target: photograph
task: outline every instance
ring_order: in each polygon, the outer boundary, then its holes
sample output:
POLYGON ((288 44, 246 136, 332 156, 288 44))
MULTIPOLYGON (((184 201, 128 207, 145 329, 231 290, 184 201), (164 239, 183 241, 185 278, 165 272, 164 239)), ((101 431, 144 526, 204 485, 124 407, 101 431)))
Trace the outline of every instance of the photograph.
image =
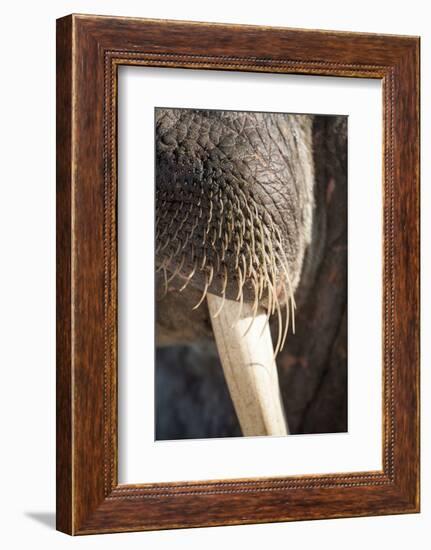
POLYGON ((155 191, 156 345, 155 376, 156 440, 300 434, 348 432, 347 357, 347 165, 348 117, 344 115, 191 109, 155 107, 155 191))

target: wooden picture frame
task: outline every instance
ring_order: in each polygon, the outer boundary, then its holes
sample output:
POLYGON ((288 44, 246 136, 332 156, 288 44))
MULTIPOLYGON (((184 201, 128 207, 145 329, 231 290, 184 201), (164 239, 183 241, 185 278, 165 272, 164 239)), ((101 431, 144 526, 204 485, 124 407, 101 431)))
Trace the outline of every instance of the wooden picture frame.
POLYGON ((413 37, 107 17, 72 15, 57 20, 57 529, 69 534, 82 534, 390 514, 419 512, 419 38, 413 37), (117 468, 117 272, 116 235, 117 67, 127 65, 334 76, 381 79, 383 86, 384 169, 383 334, 383 469, 378 471, 252 479, 132 485, 118 485, 117 468))

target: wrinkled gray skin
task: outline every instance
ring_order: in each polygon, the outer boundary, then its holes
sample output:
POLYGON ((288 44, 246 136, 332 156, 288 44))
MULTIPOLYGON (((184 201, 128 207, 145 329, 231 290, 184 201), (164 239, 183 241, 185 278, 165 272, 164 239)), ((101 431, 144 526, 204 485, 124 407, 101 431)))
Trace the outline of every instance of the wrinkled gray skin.
MULTIPOLYGON (((158 348, 156 381, 157 403, 157 438, 201 437, 241 435, 225 384, 214 344, 206 300, 195 310, 191 309, 202 297, 211 264, 213 275, 208 291, 221 296, 227 272, 226 297, 235 300, 241 280, 236 269, 238 250, 249 263, 252 240, 259 241, 257 218, 268 228, 263 250, 276 249, 276 235, 285 254, 297 306, 295 335, 289 334, 285 349, 277 358, 282 393, 291 431, 297 433, 346 431, 346 307, 347 289, 346 256, 347 251, 346 118, 216 111, 156 109, 156 174, 158 233, 164 236, 159 242, 156 263, 159 267, 170 257, 166 270, 157 274, 157 301, 156 316, 158 345, 178 345, 158 348), (228 247, 222 263, 226 271, 216 263, 215 251, 219 252, 224 240, 218 238, 218 227, 228 227, 229 219, 241 221, 231 226, 233 233, 245 230, 243 248, 228 247), (177 276, 164 285, 181 260, 181 273, 187 275, 204 261, 204 270, 196 269, 187 287, 178 293, 185 280, 177 276), (248 225, 244 220, 254 215, 256 220, 248 225), (213 235, 213 242, 204 235, 213 235)), ((280 305, 286 300, 279 289, 283 286, 283 271, 278 269, 275 279, 280 305)), ((244 301, 254 301, 254 287, 246 283, 243 288, 244 301)), ((259 302, 266 305, 266 295, 259 302)), ((276 332, 276 323, 270 326, 276 332)))
MULTIPOLYGON (((158 249, 156 260, 159 266, 169 259, 166 275, 168 279, 180 262, 182 274, 192 273, 189 292, 180 297, 176 292, 169 293, 169 298, 160 302, 158 320, 161 325, 172 319, 170 298, 184 302, 184 309, 188 320, 190 313, 189 302, 195 288, 201 296, 207 281, 211 280, 208 291, 218 295, 224 293, 227 299, 237 299, 240 289, 246 301, 254 301, 255 295, 251 277, 246 277, 242 287, 244 266, 248 267, 253 258, 255 272, 263 264, 262 257, 268 258, 259 280, 271 271, 271 258, 278 253, 272 282, 280 304, 287 300, 283 290, 295 292, 301 276, 305 252, 310 247, 314 201, 313 194, 314 177, 312 155, 312 118, 304 115, 170 109, 157 109, 156 114, 157 239, 158 249), (286 265, 290 280, 288 287, 282 282, 287 279, 282 269, 281 264, 286 265)), ((169 334, 160 326, 159 339, 184 340, 182 324, 176 321, 169 329, 169 334)), ((180 278, 173 278, 171 289, 183 286, 180 278)), ((264 291, 258 300, 265 306, 268 294, 264 291)))

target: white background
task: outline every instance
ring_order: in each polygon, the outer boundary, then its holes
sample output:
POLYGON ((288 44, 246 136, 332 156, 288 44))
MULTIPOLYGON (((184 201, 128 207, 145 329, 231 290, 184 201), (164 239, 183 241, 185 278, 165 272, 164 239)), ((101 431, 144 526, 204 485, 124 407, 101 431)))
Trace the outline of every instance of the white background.
POLYGON ((217 479, 382 470, 381 404, 382 260, 382 228, 382 95, 381 82, 376 80, 234 73, 135 67, 121 67, 119 75, 119 432, 119 480, 123 483, 217 479), (154 442, 154 356, 153 267, 148 260, 154 257, 154 106, 166 106, 259 111, 266 110, 348 115, 348 198, 349 202, 348 269, 349 276, 348 409, 348 433, 312 435, 290 437, 210 439, 154 442), (364 408, 364 394, 368 404, 364 408), (363 223, 365 212, 368 223, 363 223))
MULTIPOLYGON (((49 549, 76 548, 213 548, 243 546, 250 548, 287 546, 305 548, 358 549, 383 546, 393 549, 428 548, 431 516, 430 445, 430 338, 423 338, 422 371, 423 402, 422 413, 422 463, 422 515, 333 520, 327 521, 98 536, 73 539, 54 531, 54 457, 55 309, 54 305, 55 227, 55 18, 71 12, 94 13, 345 30, 413 34, 422 35, 422 96, 423 152, 431 151, 430 97, 431 35, 427 2, 364 1, 360 2, 302 0, 296 3, 285 3, 268 0, 262 3, 224 1, 212 2, 159 0, 151 4, 130 0, 25 2, 19 1, 4 4, 2 14, 2 85, 0 90, 1 158, 0 244, 1 256, 0 313, 1 317, 2 379, 0 400, 1 444, 1 544, 6 548, 32 547, 49 549)), ((431 250, 431 225, 429 211, 431 206, 430 165, 423 154, 422 233, 423 251, 431 250)), ((425 336, 430 332, 431 267, 429 251, 422 260, 422 325, 425 336)))

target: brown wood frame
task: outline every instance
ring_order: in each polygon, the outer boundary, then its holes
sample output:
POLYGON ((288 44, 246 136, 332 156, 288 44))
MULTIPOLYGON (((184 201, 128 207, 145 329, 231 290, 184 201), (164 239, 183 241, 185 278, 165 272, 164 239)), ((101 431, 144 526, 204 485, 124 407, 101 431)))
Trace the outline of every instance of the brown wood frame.
POLYGON ((387 514, 419 512, 419 38, 411 37, 107 17, 73 15, 57 20, 57 529, 70 534, 78 534, 387 514), (116 186, 116 114, 117 66, 134 65, 318 75, 381 79, 383 84, 384 164, 383 361, 383 471, 336 474, 198 482, 119 485, 117 478, 117 391, 116 186))

